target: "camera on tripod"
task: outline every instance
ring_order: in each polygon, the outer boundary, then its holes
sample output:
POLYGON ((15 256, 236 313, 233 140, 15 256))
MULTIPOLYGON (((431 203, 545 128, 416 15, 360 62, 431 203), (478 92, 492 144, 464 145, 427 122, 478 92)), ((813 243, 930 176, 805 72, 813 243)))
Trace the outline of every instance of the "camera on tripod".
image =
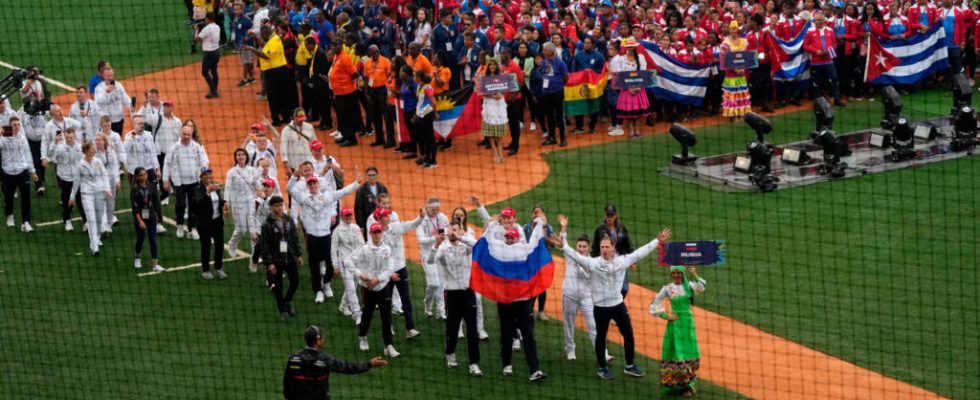
POLYGON ((20 90, 26 80, 32 80, 41 82, 42 88, 42 98, 28 97, 23 99, 23 108, 24 112, 30 115, 40 115, 49 111, 51 106, 50 92, 45 87, 43 81, 39 81, 40 77, 43 73, 42 69, 30 65, 29 67, 12 71, 0 81, 0 101, 4 101, 14 93, 20 90))

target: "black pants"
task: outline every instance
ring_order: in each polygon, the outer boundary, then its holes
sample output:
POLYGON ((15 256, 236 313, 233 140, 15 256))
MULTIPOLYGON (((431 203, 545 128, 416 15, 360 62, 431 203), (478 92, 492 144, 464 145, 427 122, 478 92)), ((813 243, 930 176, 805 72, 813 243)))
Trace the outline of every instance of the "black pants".
POLYGON ((461 322, 465 320, 469 364, 476 364, 480 363, 479 338, 477 330, 477 307, 475 293, 470 289, 464 290, 445 290, 447 311, 446 328, 445 332, 446 336, 445 354, 455 354, 458 339, 457 335, 461 322))
MULTIPOLYGON (((59 177, 57 180, 60 192, 60 197, 62 216, 62 222, 68 222, 71 218, 73 207, 68 205, 70 198, 73 182, 63 180, 59 177)), ((77 194, 74 202, 78 207, 80 212, 84 220, 84 212, 80 198, 80 194, 77 194)))
POLYGON ((402 116, 409 134, 409 141, 402 143, 403 148, 412 152, 413 153, 419 153, 417 149, 419 145, 419 134, 415 123, 413 122, 415 113, 414 108, 410 110, 403 110, 402 116))
POLYGON ((357 142, 357 134, 361 129, 361 118, 357 91, 348 94, 335 96, 335 105, 337 117, 337 127, 342 135, 342 141, 357 142))
POLYGON ((385 127, 383 123, 385 114, 387 107, 387 88, 383 86, 376 88, 366 88, 366 95, 368 106, 368 120, 369 129, 373 129, 375 136, 375 143, 385 144, 385 127))
POLYGON ((529 372, 533 373, 539 370, 539 363, 534 335, 534 322, 532 308, 532 300, 528 299, 511 303, 498 303, 497 307, 500 320, 500 351, 503 366, 512 365, 512 344, 517 328, 521 331, 523 340, 525 357, 529 368, 529 372))
POLYGON ((187 207, 199 184, 200 183, 194 183, 175 187, 176 202, 175 209, 176 215, 175 219, 178 225, 188 225, 189 229, 196 227, 195 212, 193 206, 189 209, 187 207), (188 216, 185 222, 184 214, 186 209, 188 216))
POLYGON ((519 150, 520 139, 522 131, 520 124, 523 120, 524 99, 519 99, 512 101, 506 102, 508 122, 511 139, 510 147, 515 150, 519 150))
POLYGON ((219 77, 218 74, 218 64, 220 60, 220 50, 213 51, 205 51, 203 55, 202 66, 202 74, 209 88, 209 93, 216 94, 218 90, 219 77))
MULTIPOLYGON (((598 121, 599 113, 597 112, 595 113, 589 114, 589 131, 594 131, 596 127, 598 121)), ((584 125, 584 115, 580 115, 575 117, 575 129, 583 129, 584 125)))
POLYGON ((357 132, 365 132, 370 130, 370 121, 367 119, 361 119, 365 116, 369 118, 369 106, 366 94, 363 89, 359 89, 354 92, 361 107, 357 109, 357 117, 360 127, 357 132))
POLYGON ((298 287, 298 273, 296 263, 288 263, 286 264, 274 264, 276 268, 275 274, 270 278, 273 285, 272 291, 275 298, 279 313, 287 311, 287 305, 291 303, 294 295, 298 287), (284 297, 283 293, 283 273, 288 274, 289 284, 289 288, 284 297))
POLYGON ((415 329, 412 304, 409 289, 409 276, 407 268, 402 268, 395 272, 400 276, 400 281, 396 282, 392 282, 392 286, 398 291, 402 305, 402 309, 404 314, 405 324, 406 330, 410 330, 415 329))
POLYGON ((538 97, 539 105, 542 109, 543 118, 542 119, 543 128, 549 133, 548 137, 553 140, 556 138, 556 130, 559 135, 560 140, 566 140, 566 128, 564 118, 564 94, 562 90, 554 93, 544 94, 538 97))
POLYGON ((308 263, 311 274, 311 285, 314 293, 321 291, 324 283, 328 284, 332 281, 333 273, 332 262, 330 258, 331 235, 321 236, 306 235, 306 239, 308 252, 308 263), (326 272, 322 277, 319 265, 321 261, 325 263, 326 268, 326 272))
POLYGON ((21 215, 24 222, 31 222, 31 202, 30 187, 29 183, 31 178, 28 171, 24 171, 16 175, 11 175, 4 172, 3 177, 4 211, 4 216, 9 216, 13 215, 13 205, 15 190, 19 190, 20 194, 21 215))
MULTIPOLYGON (((170 193, 164 190, 163 187, 164 180, 159 178, 158 183, 158 191, 160 194, 160 200, 167 199, 170 193)), ((161 167, 161 169, 164 164, 166 153, 161 153, 157 155, 158 162, 161 167)), ((171 183, 170 181, 166 183, 171 183)))
MULTIPOLYGON (((540 103, 535 101, 533 97, 529 88, 525 85, 521 85, 521 93, 523 101, 524 101, 529 112, 530 119, 530 123, 541 122, 540 109, 540 103)), ((523 122, 523 114, 521 119, 523 122)))
MULTIPOLYGON (((207 222, 201 221, 198 228, 200 239, 200 251, 201 263, 203 272, 210 271, 210 254, 212 247, 214 254, 214 266, 215 270, 222 270, 222 264, 223 246, 225 241, 224 234, 224 227, 223 218, 214 218, 216 219, 207 218, 207 222)), ((205 218, 211 216, 201 216, 205 218)))
POLYGON ((385 132, 386 136, 385 143, 388 146, 396 146, 396 127, 395 127, 397 108, 393 105, 391 105, 386 103, 385 108, 384 122, 385 126, 385 132))
POLYGON ((45 180, 45 174, 46 168, 42 165, 41 160, 41 149, 42 141, 33 141, 29 140, 28 142, 33 164, 37 175, 39 180, 35 183, 36 188, 40 188, 44 186, 45 180))
POLYGON ((424 117, 418 118, 415 127, 418 135, 418 139, 420 155, 426 163, 436 164, 437 147, 435 141, 435 135, 433 126, 434 120, 434 116, 431 112, 424 117))
POLYGON ((268 105, 273 123, 284 123, 291 119, 291 103, 288 97, 290 91, 289 87, 295 85, 293 81, 289 79, 290 71, 284 66, 263 71, 262 76, 265 83, 268 105))
MULTIPOLYGON (((320 126, 333 126, 333 121, 331 109, 331 94, 326 86, 316 85, 310 90, 312 99, 312 108, 319 117, 320 122, 320 126)), ((307 98, 304 94, 304 102, 307 98)), ((316 77, 310 79, 321 79, 316 77)))
POLYGON ((393 337, 391 327, 391 310, 392 284, 390 283, 379 291, 372 291, 362 287, 362 292, 363 302, 361 322, 358 332, 358 337, 366 337, 369 330, 375 309, 379 308, 381 323, 381 330, 383 341, 386 346, 393 344, 393 337))
POLYGON ((621 302, 617 305, 612 307, 604 307, 594 306, 593 312, 596 324, 595 353, 598 364, 601 368, 607 366, 605 355, 606 351, 606 339, 610 320, 615 321, 619 330, 622 335, 624 340, 625 356, 625 365, 634 365, 634 337, 629 314, 625 304, 621 302))
POLYGON ((770 63, 760 63, 759 67, 750 70, 750 96, 753 104, 763 106, 768 105, 771 99, 772 87, 771 88, 772 80, 770 74, 770 63))
POLYGON ((538 312, 544 312, 545 303, 547 298, 547 292, 545 291, 536 297, 538 312))
POLYGON ((835 103, 840 101, 840 92, 837 71, 835 64, 830 63, 826 64, 816 65, 810 65, 811 79, 818 89, 814 94, 814 99, 824 91, 829 91, 833 96, 835 103))

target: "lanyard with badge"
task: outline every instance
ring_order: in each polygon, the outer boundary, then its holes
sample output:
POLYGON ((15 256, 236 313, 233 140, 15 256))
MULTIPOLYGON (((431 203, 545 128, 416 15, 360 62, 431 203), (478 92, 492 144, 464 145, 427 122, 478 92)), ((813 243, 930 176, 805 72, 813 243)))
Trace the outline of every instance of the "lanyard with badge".
POLYGON ((150 204, 149 191, 145 188, 140 189, 144 199, 144 207, 140 213, 140 218, 145 221, 150 218, 150 204))
POLYGON ((282 237, 279 243, 279 252, 285 255, 288 251, 288 243, 286 240, 286 234, 287 234, 284 222, 281 219, 277 224, 282 234, 282 237))

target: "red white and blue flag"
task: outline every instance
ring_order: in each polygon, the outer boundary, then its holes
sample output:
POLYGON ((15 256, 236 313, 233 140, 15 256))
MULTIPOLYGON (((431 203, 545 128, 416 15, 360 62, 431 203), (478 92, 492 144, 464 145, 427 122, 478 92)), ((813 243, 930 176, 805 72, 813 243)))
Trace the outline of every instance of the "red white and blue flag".
POLYGON ((907 85, 916 83, 926 77, 943 70, 949 68, 949 64, 943 24, 936 23, 929 31, 906 38, 895 40, 879 40, 873 37, 869 38, 869 43, 865 74, 865 81, 874 84, 890 85, 895 84, 907 85))
POLYGON ((548 289, 552 284, 554 272, 554 262, 543 238, 538 242, 529 253, 506 251, 506 245, 502 243, 489 243, 485 236, 474 245, 472 267, 470 278, 470 288, 495 302, 504 303, 511 303, 517 300, 533 298, 548 289))

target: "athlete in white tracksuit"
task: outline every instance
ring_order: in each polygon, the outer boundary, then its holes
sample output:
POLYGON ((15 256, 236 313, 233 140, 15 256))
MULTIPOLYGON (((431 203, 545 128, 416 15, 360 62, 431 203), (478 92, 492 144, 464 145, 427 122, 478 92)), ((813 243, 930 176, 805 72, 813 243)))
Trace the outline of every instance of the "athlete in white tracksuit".
POLYGON ((103 220, 100 227, 102 231, 98 233, 111 232, 111 227, 114 220, 116 204, 116 197, 121 184, 120 174, 121 158, 119 149, 113 146, 111 136, 100 133, 96 135, 94 144, 95 152, 95 158, 100 160, 104 166, 112 195, 112 197, 106 198, 99 198, 95 201, 103 203, 105 211, 103 215, 103 220))
MULTIPOLYGON (((238 243, 242 237, 248 237, 250 232, 249 227, 249 220, 253 207, 256 192, 255 187, 258 174, 256 168, 247 166, 247 153, 242 149, 236 149, 234 153, 235 165, 226 173, 225 200, 231 207, 234 228, 228 243, 228 252, 233 258, 236 254, 238 243)), ((254 245, 252 251, 254 252, 254 245)))
POLYGON ((434 259, 430 258, 430 254, 437 250, 433 247, 439 234, 445 232, 449 225, 448 217, 439 211, 439 199, 431 198, 427 201, 425 213, 422 222, 416 229, 417 240, 420 250, 420 255, 426 279, 426 286, 424 300, 424 312, 429 317, 434 317, 438 320, 446 320, 446 313, 444 295, 439 271, 434 259))
MULTIPOLYGON (((98 256, 101 244, 100 235, 102 231, 99 226, 104 224, 105 203, 100 199, 105 198, 112 199, 112 194, 106 170, 103 164, 95 155, 95 145, 86 142, 83 146, 84 156, 75 170, 72 191, 69 199, 75 199, 77 194, 81 194, 82 207, 87 215, 88 232, 90 240, 90 249, 93 255, 98 256)), ((69 200, 69 204, 73 205, 74 200, 69 200)))
MULTIPOLYGON (((250 258, 249 269, 252 272, 256 272, 260 257, 261 250, 259 250, 260 242, 261 226, 271 212, 269 202, 276 193, 277 185, 274 179, 266 178, 259 183, 260 188, 253 197, 248 217, 248 229, 251 234, 252 252, 252 257, 250 258)), ((267 287, 272 281, 267 281, 267 287)), ((267 278, 271 277, 267 273, 267 278)))
POLYGON ((355 324, 359 325, 362 312, 358 299, 356 278, 351 270, 343 261, 366 242, 359 227, 354 221, 352 208, 345 207, 341 211, 341 221, 334 229, 331 236, 331 259, 335 268, 340 268, 344 289, 339 308, 340 312, 345 315, 353 317, 355 324))

